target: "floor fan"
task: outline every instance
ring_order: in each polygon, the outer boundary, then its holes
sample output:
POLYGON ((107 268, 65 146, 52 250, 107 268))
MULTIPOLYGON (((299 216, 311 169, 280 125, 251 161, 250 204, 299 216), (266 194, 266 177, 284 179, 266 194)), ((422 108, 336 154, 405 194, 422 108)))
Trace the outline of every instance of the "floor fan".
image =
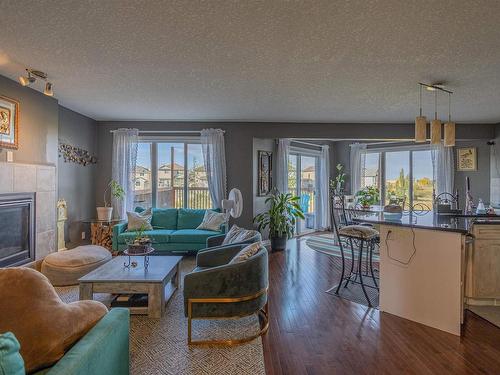
POLYGON ((243 207, 243 201, 241 192, 238 188, 233 188, 229 193, 228 199, 222 199, 222 207, 225 211, 226 215, 226 222, 229 223, 229 216, 236 218, 240 217, 242 213, 243 207))

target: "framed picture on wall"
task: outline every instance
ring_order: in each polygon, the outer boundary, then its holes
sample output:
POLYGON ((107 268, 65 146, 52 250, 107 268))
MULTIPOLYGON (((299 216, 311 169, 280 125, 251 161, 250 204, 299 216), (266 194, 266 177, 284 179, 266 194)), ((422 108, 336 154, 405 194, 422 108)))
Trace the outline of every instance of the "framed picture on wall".
POLYGON ((477 149, 474 147, 468 147, 466 148, 457 148, 457 171, 477 171, 477 149))
POLYGON ((19 103, 15 100, 4 96, 0 96, 0 148, 18 149, 19 113, 19 103))
POLYGON ((265 196, 269 194, 272 188, 272 152, 262 151, 258 151, 258 196, 265 196))

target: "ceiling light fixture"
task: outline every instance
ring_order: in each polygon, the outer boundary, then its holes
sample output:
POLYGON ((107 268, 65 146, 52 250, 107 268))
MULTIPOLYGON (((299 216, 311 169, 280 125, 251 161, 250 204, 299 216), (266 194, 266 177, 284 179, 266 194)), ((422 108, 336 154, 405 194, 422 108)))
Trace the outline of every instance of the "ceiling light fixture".
POLYGON ((427 120, 425 116, 422 116, 422 85, 419 85, 419 116, 416 117, 415 122, 415 142, 425 142, 427 137, 427 120))
POLYGON ((438 92, 440 91, 448 93, 449 97, 449 112, 448 121, 445 125, 445 139, 444 144, 449 147, 455 145, 455 123, 451 122, 451 96, 452 92, 444 88, 444 84, 440 83, 431 84, 427 84, 419 82, 420 90, 420 116, 417 117, 415 121, 415 142, 421 142, 425 141, 427 124, 425 116, 422 116, 422 85, 428 91, 434 92, 435 109, 434 118, 431 122, 431 144, 441 144, 442 126, 442 122, 438 118, 437 102, 438 98, 438 92))
POLYGON ((54 96, 53 89, 53 84, 48 81, 48 75, 41 71, 29 68, 26 68, 27 76, 19 76, 19 81, 22 86, 28 86, 36 82, 37 78, 47 82, 45 83, 44 94, 48 96, 54 96))
POLYGON ((448 93, 449 103, 449 111, 448 122, 445 123, 444 128, 444 146, 448 147, 455 146, 456 137, 455 130, 455 123, 451 121, 451 93, 448 93))
POLYGON ((52 83, 48 82, 47 82, 45 86, 44 93, 45 95, 53 97, 52 96, 54 95, 52 87, 52 83))

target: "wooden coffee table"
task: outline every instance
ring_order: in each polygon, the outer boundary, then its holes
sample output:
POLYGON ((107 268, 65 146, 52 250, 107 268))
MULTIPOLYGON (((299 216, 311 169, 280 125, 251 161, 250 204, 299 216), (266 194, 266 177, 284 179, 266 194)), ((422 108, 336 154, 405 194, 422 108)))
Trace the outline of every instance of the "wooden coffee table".
POLYGON ((137 262, 137 267, 132 267, 128 268, 124 267, 124 262, 128 262, 128 257, 124 256, 118 256, 93 271, 79 279, 80 287, 80 300, 93 299, 93 293, 132 294, 148 294, 148 307, 138 307, 130 309, 132 314, 148 314, 149 317, 156 318, 160 318, 163 314, 165 310, 165 304, 179 286, 179 264, 182 258, 181 256, 150 256, 148 269, 144 269, 144 257, 132 256, 131 260, 137 262), (171 284, 172 288, 165 288, 171 284))

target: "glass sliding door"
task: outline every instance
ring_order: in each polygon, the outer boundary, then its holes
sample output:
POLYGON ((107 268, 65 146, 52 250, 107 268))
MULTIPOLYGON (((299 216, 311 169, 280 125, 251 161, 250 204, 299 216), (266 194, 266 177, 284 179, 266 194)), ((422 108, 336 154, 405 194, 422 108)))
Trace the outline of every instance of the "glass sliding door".
POLYGON ((137 161, 134 176, 134 207, 138 207, 138 206, 146 208, 152 207, 152 173, 151 156, 152 144, 148 142, 140 142, 138 146, 137 161))
POLYGON ((385 153, 385 204, 394 203, 407 206, 410 204, 410 151, 391 151, 385 153))
POLYGON ((419 204, 421 209, 424 207, 433 208, 433 172, 431 150, 420 150, 418 151, 412 151, 412 166, 413 188, 413 205, 419 204))
POLYGON ((208 209, 213 207, 208 187, 208 181, 204 163, 201 143, 194 141, 159 141, 140 142, 138 149, 137 165, 134 177, 134 188, 135 198, 134 205, 143 207, 208 209))
POLYGON ((300 197, 300 204, 305 216, 304 220, 300 219, 297 221, 296 234, 302 234, 313 231, 316 229, 316 220, 317 182, 316 173, 318 166, 318 157, 299 153, 290 153, 288 165, 288 191, 293 194, 300 197))

